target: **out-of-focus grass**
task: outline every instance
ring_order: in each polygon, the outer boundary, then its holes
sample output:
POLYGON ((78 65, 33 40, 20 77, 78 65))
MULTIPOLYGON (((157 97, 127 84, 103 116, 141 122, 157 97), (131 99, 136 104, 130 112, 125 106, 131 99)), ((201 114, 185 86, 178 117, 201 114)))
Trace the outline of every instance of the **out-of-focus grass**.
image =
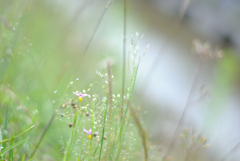
MULTIPOLYGON (((115 58, 110 52, 108 44, 103 42, 101 38, 92 39, 100 43, 93 42, 86 54, 83 58, 84 51, 96 25, 97 21, 90 16, 82 17, 83 22, 66 15, 66 10, 62 9, 57 5, 49 4, 45 1, 31 0, 22 1, 12 0, 4 0, 0 2, 0 111, 1 115, 0 120, 1 130, 0 135, 1 139, 8 139, 9 142, 1 141, 3 147, 5 143, 10 147, 14 146, 18 143, 24 143, 14 148, 9 148, 10 152, 8 159, 30 158, 32 153, 55 111, 64 100, 66 93, 66 89, 69 82, 79 78, 76 88, 79 90, 88 88, 88 85, 96 81, 101 81, 95 73, 96 69, 100 70, 99 64, 108 54, 115 58), (57 94, 53 94, 55 90, 58 90, 57 94), (25 138, 29 138, 26 142, 25 138)), ((71 147, 67 146, 67 142, 72 133, 72 140, 76 135, 68 126, 70 120, 59 121, 59 116, 50 126, 36 153, 34 160, 63 160, 66 146, 72 155, 71 147)), ((219 103, 219 98, 224 98, 232 80, 235 79, 238 61, 233 54, 228 54, 226 59, 219 62, 219 73, 217 70, 216 83, 214 93, 216 100, 213 100, 210 108, 217 117, 215 110, 219 103)), ((121 62, 117 57, 115 63, 111 68, 115 78, 115 85, 112 93, 120 93, 121 87, 121 71, 118 67, 121 62)), ((138 160, 143 157, 141 143, 141 139, 138 137, 137 128, 133 126, 128 126, 133 132, 138 146, 134 147, 137 151, 132 154, 138 160)), ((154 118, 160 117, 165 119, 167 116, 163 109, 160 116, 155 109, 150 109, 151 102, 147 105, 151 114, 147 121, 148 126, 152 124, 154 118)), ((112 142, 108 143, 111 147, 107 150, 106 154, 114 154, 114 150, 118 150, 120 156, 121 151, 118 148, 122 146, 117 139, 121 138, 115 137, 112 142)), ((91 149, 91 154, 95 156, 102 149, 104 135, 102 135, 98 145, 94 145, 96 149, 91 149)), ((155 158, 154 153, 163 153, 164 151, 152 148, 150 157, 155 158)), ((120 134, 118 130, 115 130, 114 136, 124 135, 125 129, 120 134)), ((165 142, 164 134, 155 139, 165 142)), ((106 25, 101 30, 110 30, 112 26, 106 25)), ((114 122, 110 125, 117 129, 120 125, 114 122)), ((102 86, 98 86, 95 91, 97 93, 102 90, 102 86)), ((129 122, 133 121, 127 113, 125 116, 129 122)), ((120 12, 111 10, 115 14, 120 18, 120 12)), ((146 139, 142 129, 140 128, 140 134, 146 139)), ((135 77, 134 80, 127 80, 126 84, 132 81, 135 83, 135 77)), ((143 146, 149 147, 150 143, 146 146, 145 139, 143 146)), ((135 119, 140 124, 137 116, 135 119)), ((177 152, 181 153, 182 148, 177 152)), ((158 161, 160 157, 155 157, 158 161)), ((139 101, 138 97, 135 102, 139 101)), ((110 160, 114 159, 109 156, 110 160)), ((80 125, 80 118, 78 122, 80 125)), ((160 156, 164 154, 157 154, 160 156)), ((88 155, 84 157, 87 159, 88 155)))
MULTIPOLYGON (((68 53, 65 47, 65 39, 67 34, 64 28, 68 26, 66 17, 64 17, 64 13, 53 13, 54 6, 46 6, 43 1, 0 1, 1 11, 1 42, 0 49, 1 63, 0 67, 1 85, 0 99, 1 105, 1 114, 5 113, 7 106, 9 109, 8 116, 9 128, 8 133, 3 135, 10 137, 13 129, 16 135, 20 133, 33 124, 37 125, 31 133, 30 138, 30 145, 26 155, 29 157, 35 144, 43 130, 57 106, 52 104, 53 99, 60 99, 62 96, 53 97, 53 91, 57 88, 64 96, 65 87, 73 77, 74 70, 78 64, 83 46, 80 46, 78 53, 68 53)), ((55 160, 62 158, 63 154, 59 150, 61 147, 59 139, 60 135, 58 131, 63 125, 54 123, 43 142, 40 146, 38 154, 45 154, 41 157, 49 157, 55 160)), ((85 61, 81 65, 83 69, 78 72, 83 88, 85 83, 84 75, 87 75, 88 70, 83 66, 89 63, 85 61)), ((0 120, 2 125, 4 118, 2 114, 0 120)), ((24 136, 19 138, 20 141, 24 136)))
MULTIPOLYGON (((84 49, 86 45, 86 39, 88 39, 92 30, 80 36, 80 41, 68 36, 72 25, 69 20, 61 10, 53 5, 48 5, 43 1, 19 1, 15 0, 9 1, 5 0, 0 2, 1 9, 0 48, 0 77, 1 85, 0 92, 1 114, 4 114, 8 106, 8 117, 0 116, 0 123, 1 125, 5 117, 8 120, 8 129, 3 130, 5 138, 11 138, 12 132, 16 136, 24 131, 33 125, 37 125, 32 130, 16 138, 15 142, 22 140, 29 136, 29 140, 17 149, 17 153, 12 154, 8 157, 15 159, 22 158, 30 158, 36 145, 53 114, 63 100, 67 86, 72 79, 79 78, 79 83, 77 88, 84 89, 97 77, 95 73, 96 64, 105 57, 104 51, 93 47, 90 54, 85 56, 83 61, 81 60, 84 49), (72 44, 80 44, 72 49, 71 49, 72 44), (52 94, 57 88, 58 94, 52 94)), ((38 160, 60 160, 64 158, 64 153, 65 144, 69 137, 70 130, 68 126, 68 122, 53 121, 53 123, 47 132, 38 149, 34 158, 38 160)), ((113 73, 120 70, 112 67, 113 73)), ((121 90, 118 86, 115 91, 121 90)), ((84 24, 85 28, 89 24, 84 24)), ((116 75, 117 79, 120 76, 116 75)), ((94 24, 95 22, 89 23, 94 24)))

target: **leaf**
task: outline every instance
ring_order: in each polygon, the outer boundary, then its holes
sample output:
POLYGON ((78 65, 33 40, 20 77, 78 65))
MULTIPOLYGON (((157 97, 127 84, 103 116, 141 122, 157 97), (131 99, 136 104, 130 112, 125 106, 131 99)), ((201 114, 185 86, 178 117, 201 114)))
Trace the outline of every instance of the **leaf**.
POLYGON ((0 155, 4 155, 10 150, 18 146, 26 141, 27 141, 28 137, 27 139, 20 141, 6 148, 1 152, 0 151, 0 155))
POLYGON ((25 152, 22 157, 22 161, 25 161, 25 152))
MULTIPOLYGON (((9 161, 13 160, 14 149, 11 149, 9 152, 9 161)), ((14 133, 15 132, 13 132, 10 144, 11 147, 13 145, 15 140, 14 133)))
MULTIPOLYGON (((15 137, 15 138, 27 132, 32 129, 35 125, 32 126, 23 132, 19 134, 16 136, 15 137)), ((2 140, 1 139, 0 144, 3 143, 7 142, 8 141, 12 139, 10 138, 6 139, 2 140)))
MULTIPOLYGON (((6 137, 7 128, 8 124, 8 107, 6 107, 4 119, 3 126, 2 136, 2 140, 4 140, 6 137)), ((0 144, 3 143, 2 145, 3 149, 2 149, 3 151, 6 146, 6 143, 2 142, 0 142, 0 144)))

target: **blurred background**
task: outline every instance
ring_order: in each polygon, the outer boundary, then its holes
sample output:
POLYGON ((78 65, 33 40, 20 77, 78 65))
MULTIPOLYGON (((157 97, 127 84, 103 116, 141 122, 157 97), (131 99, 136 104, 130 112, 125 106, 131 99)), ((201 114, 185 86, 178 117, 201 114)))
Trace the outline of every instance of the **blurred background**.
MULTIPOLYGON (((180 160, 176 156, 183 155, 180 134, 185 132, 206 137, 208 146, 206 149, 197 149, 189 156, 189 160, 230 161, 240 161, 240 130, 239 126, 240 120, 239 100, 240 78, 239 58, 240 44, 240 0, 214 0, 210 1, 196 0, 128 0, 127 5, 127 51, 132 36, 138 36, 139 53, 143 53, 146 46, 150 43, 150 48, 140 64, 136 87, 134 93, 134 102, 142 108, 140 114, 148 135, 149 147, 155 147, 150 150, 149 159, 162 158, 167 151, 173 160, 180 160), (220 59, 203 60, 193 44, 194 39, 199 39, 203 47, 213 52, 220 50, 224 57, 220 59)), ((114 93, 121 93, 123 36, 123 0, 114 0, 113 2, 105 0, 54 0, 50 1, 44 0, 2 0, 0 4, 1 35, 0 50, 0 78, 1 88, 0 92, 1 114, 0 120, 2 125, 5 108, 7 104, 10 111, 10 122, 17 133, 33 124, 38 126, 31 133, 37 137, 52 115, 57 105, 51 103, 58 102, 61 96, 53 94, 56 89, 60 95, 64 95, 68 83, 79 78, 79 88, 87 88, 92 81, 99 79, 95 72, 104 68, 107 59, 111 59, 113 66, 113 73, 115 81, 114 93)), ((41 159, 50 160, 57 160, 62 157, 59 150, 61 146, 58 142, 60 135, 67 138, 67 134, 59 134, 59 123, 54 123, 41 147, 39 154, 44 154, 41 159)))

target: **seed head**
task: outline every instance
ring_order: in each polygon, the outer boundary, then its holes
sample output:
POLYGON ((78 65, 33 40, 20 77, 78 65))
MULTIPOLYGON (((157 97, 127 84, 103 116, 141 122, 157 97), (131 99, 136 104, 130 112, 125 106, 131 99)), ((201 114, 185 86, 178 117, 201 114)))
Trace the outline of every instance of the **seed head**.
POLYGON ((73 108, 76 109, 77 107, 77 105, 74 105, 73 108))

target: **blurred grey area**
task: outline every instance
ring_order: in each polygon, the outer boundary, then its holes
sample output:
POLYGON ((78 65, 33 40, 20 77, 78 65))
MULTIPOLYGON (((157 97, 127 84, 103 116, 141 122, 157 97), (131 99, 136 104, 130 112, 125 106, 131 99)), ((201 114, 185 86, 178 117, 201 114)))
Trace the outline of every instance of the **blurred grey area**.
MULTIPOLYGON (((149 76, 147 84, 143 85, 148 88, 144 90, 144 98, 151 99, 143 104, 147 107, 149 121, 147 124, 152 126, 147 128, 151 130, 150 139, 157 142, 158 138, 165 138, 160 141, 168 146, 182 114, 194 77, 197 67, 198 60, 192 57, 191 46, 192 40, 196 38, 210 43, 223 49, 229 49, 234 50, 237 58, 239 58, 240 44, 240 1, 236 0, 217 0, 213 1, 195 0, 185 0, 181 1, 175 0, 149 0, 141 2, 149 7, 148 13, 155 13, 147 17, 154 20, 153 24, 158 20, 161 27, 154 25, 150 28, 157 34, 157 30, 164 35, 162 42, 156 47, 157 43, 153 43, 153 53, 161 54, 161 56, 156 56, 145 65, 145 69, 152 65, 156 58, 160 58, 153 71, 146 70, 146 73, 152 72, 152 75, 147 74, 144 76, 149 76), (188 5, 178 27, 174 28, 178 20, 181 13, 181 8, 188 5), (161 43, 165 45, 162 48, 161 43), (153 107, 160 107, 158 109, 153 107)), ((188 109, 178 132, 179 135, 185 127, 189 127, 206 136, 211 146, 207 153, 209 157, 201 160, 240 160, 239 136, 240 132, 238 125, 240 121, 239 116, 240 112, 239 108, 239 90, 237 83, 233 84, 230 83, 229 88, 224 91, 226 95, 222 101, 217 95, 218 92, 212 92, 210 98, 195 103, 188 109), (211 115, 212 102, 215 98, 221 104, 215 106, 219 111, 214 114, 219 116, 211 115)), ((207 90, 214 91, 214 85, 217 81, 216 70, 218 63, 214 62, 206 62, 199 73, 194 89, 194 93, 190 98, 192 101, 198 98, 199 90, 203 86, 207 86, 207 90)), ((141 82, 138 88, 143 88, 141 82)), ((147 14, 142 11, 139 15, 147 14)), ((140 1, 135 1, 136 5, 140 1)))
MULTIPOLYGON (((240 130, 239 125, 240 121, 239 98, 239 70, 235 69, 239 63, 240 39, 240 0, 234 0, 132 0, 127 2, 127 43, 130 44, 130 37, 136 33, 144 34, 144 38, 138 43, 141 53, 146 45, 150 43, 150 49, 140 64, 135 91, 134 98, 144 110, 142 116, 149 137, 149 141, 158 146, 162 145, 165 148, 159 148, 159 157, 167 150, 188 100, 189 106, 176 133, 177 135, 174 151, 181 153, 178 137, 186 128, 198 134, 205 136, 210 147, 203 152, 197 151, 201 156, 199 160, 213 161, 215 160, 228 161, 240 161, 240 130), (211 45, 227 51, 228 49, 233 50, 234 55, 237 57, 234 64, 227 62, 229 67, 215 61, 204 62, 197 74, 197 79, 193 88, 191 86, 195 78, 196 72, 200 61, 193 49, 192 43, 194 39, 200 39, 203 43, 207 41, 211 45), (199 99, 202 95, 210 92, 207 98, 199 99), (189 100, 188 99, 188 94, 192 90, 189 100)), ((104 16, 86 56, 93 54, 93 47, 100 51, 105 51, 105 57, 116 57, 122 60, 123 11, 123 1, 116 0, 111 3, 104 16)), ((80 38, 79 42, 84 41, 89 38, 98 20, 108 1, 75 1, 67 2, 61 1, 69 15, 73 17, 81 13, 77 19, 79 22, 78 28, 74 28, 74 35, 82 29, 81 34, 90 33, 82 39, 80 38), (90 20, 92 25, 87 24, 90 20)), ((121 61, 115 61, 119 73, 121 73, 121 61)), ((116 77, 120 78, 122 74, 117 74, 116 77)), ((223 52, 228 56, 229 52, 223 52)), ((179 160, 173 156, 173 160, 179 160)), ((78 38, 75 37, 73 43, 78 38)))
MULTIPOLYGON (((191 27, 195 32, 200 34, 209 40, 220 44, 232 47, 233 46, 239 50, 240 50, 240 18, 239 20, 240 12, 240 0, 214 0, 210 1, 204 0, 188 0, 190 4, 187 9, 183 21, 183 23, 191 27)), ((180 7, 185 1, 173 0, 149 0, 148 2, 157 10, 168 17, 174 19, 178 16, 180 7)))

